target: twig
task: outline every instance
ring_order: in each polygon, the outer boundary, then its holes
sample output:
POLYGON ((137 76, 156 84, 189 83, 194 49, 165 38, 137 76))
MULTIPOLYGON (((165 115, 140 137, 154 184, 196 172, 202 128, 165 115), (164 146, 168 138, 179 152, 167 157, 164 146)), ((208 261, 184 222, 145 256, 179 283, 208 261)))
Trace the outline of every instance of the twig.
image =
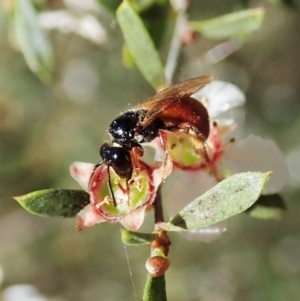
POLYGON ((158 189, 153 206, 154 210, 154 216, 155 224, 159 223, 164 221, 163 210, 162 202, 161 191, 161 185, 158 189))
POLYGON ((165 73, 166 81, 167 85, 171 85, 173 80, 174 75, 177 67, 182 46, 182 38, 185 30, 187 26, 187 15, 186 11, 188 6, 186 1, 181 1, 180 5, 176 6, 174 0, 171 2, 175 11, 177 11, 177 17, 173 37, 171 42, 169 51, 165 68, 165 73))

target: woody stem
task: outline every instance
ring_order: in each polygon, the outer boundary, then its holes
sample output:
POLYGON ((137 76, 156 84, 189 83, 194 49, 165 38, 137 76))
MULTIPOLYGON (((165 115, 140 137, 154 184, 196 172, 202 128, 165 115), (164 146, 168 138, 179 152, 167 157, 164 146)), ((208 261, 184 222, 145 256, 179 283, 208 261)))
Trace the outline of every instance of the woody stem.
POLYGON ((161 191, 161 186, 159 186, 155 199, 153 206, 154 208, 154 216, 155 224, 159 223, 164 221, 163 212, 162 202, 161 191))
MULTIPOLYGON (((188 6, 188 2, 186 1, 182 1, 182 7, 175 7, 175 5, 173 5, 173 9, 177 12, 177 16, 176 21, 174 32, 169 51, 165 68, 165 72, 166 82, 168 86, 172 85, 174 75, 176 71, 182 47, 182 37, 183 31, 186 26, 187 20, 187 15, 186 11, 188 6)), ((171 0, 171 4, 173 3, 171 0)))

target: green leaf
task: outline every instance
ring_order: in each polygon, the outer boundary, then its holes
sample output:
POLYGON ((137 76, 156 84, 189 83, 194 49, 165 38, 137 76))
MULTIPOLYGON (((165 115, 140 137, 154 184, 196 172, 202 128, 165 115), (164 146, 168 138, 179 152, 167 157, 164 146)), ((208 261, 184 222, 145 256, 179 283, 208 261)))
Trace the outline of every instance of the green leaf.
POLYGON ((157 277, 152 277, 148 275, 143 295, 143 301, 167 301, 166 291, 165 286, 165 277, 164 275, 157 277))
POLYGON ((171 8, 170 1, 166 0, 156 0, 149 8, 141 10, 137 8, 136 11, 139 12, 141 18, 156 48, 160 48, 158 47, 165 42, 165 31, 169 23, 171 8))
POLYGON ((161 61, 158 53, 150 36, 138 14, 134 10, 128 1, 124 0, 117 10, 117 19, 124 36, 126 42, 129 50, 131 54, 134 59, 136 65, 140 71, 149 83, 158 91, 166 85, 163 65, 161 61))
POLYGON ((286 211, 287 208, 282 198, 277 194, 273 195, 261 195, 257 201, 246 211, 251 217, 263 219, 279 219, 284 211, 286 211))
POLYGON ((170 231, 187 230, 194 230, 214 224, 244 211, 250 207, 259 197, 268 179, 270 173, 250 172, 244 173, 236 174, 224 180, 202 195, 190 203, 175 216, 169 223, 162 225, 162 228, 170 231))
POLYGON ((34 7, 32 1, 28 0, 15 0, 13 9, 12 30, 13 38, 22 52, 29 67, 34 72, 43 80, 49 80, 53 65, 53 53, 51 45, 44 31, 40 27, 37 20, 37 15, 34 7))
POLYGON ((284 4, 284 0, 267 0, 273 4, 277 5, 281 4, 284 4))
POLYGON ((130 0, 130 2, 135 10, 139 12, 143 11, 147 9, 153 5, 157 3, 161 3, 166 1, 164 0, 130 0))
POLYGON ((121 4, 122 0, 97 0, 97 2, 108 10, 109 12, 114 13, 115 13, 116 10, 119 5, 121 4))
MULTIPOLYGON (((140 12, 145 10, 158 3, 159 4, 167 2, 167 0, 130 0, 130 2, 132 6, 136 11, 140 12)), ((114 14, 117 8, 122 2, 122 0, 97 0, 98 3, 104 7, 109 11, 114 14)))
POLYGON ((46 217, 73 217, 84 207, 90 202, 90 198, 89 194, 84 191, 80 190, 53 189, 46 189, 29 193, 25 195, 14 197, 24 209, 33 214, 40 215, 46 217))
POLYGON ((262 24, 264 19, 265 11, 263 8, 257 8, 253 9, 249 9, 224 15, 216 18, 202 21, 196 21, 190 22, 190 24, 194 30, 198 31, 204 36, 211 39, 227 39, 246 36, 256 31, 260 28, 262 24))
POLYGON ((142 233, 131 231, 126 229, 122 229, 121 232, 121 239, 123 243, 123 244, 136 246, 148 244, 151 244, 154 240, 158 238, 158 236, 157 234, 147 233, 142 233))
POLYGON ((134 58, 132 56, 128 47, 126 43, 124 43, 122 51, 123 63, 127 68, 133 68, 131 67, 135 66, 134 58))

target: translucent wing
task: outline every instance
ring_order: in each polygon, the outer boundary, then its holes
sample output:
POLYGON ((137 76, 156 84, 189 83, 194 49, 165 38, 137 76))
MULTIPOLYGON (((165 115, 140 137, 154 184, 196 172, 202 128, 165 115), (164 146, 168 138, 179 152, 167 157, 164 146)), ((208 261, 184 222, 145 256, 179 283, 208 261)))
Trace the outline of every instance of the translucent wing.
POLYGON ((170 87, 169 87, 143 102, 139 103, 138 105, 133 108, 138 110, 143 109, 147 111, 147 112, 143 120, 139 125, 143 128, 150 124, 153 120, 157 118, 159 114, 176 103, 180 101, 183 97, 192 95, 196 92, 201 89, 209 83, 210 83, 213 77, 209 75, 205 75, 196 78, 190 79, 170 87))

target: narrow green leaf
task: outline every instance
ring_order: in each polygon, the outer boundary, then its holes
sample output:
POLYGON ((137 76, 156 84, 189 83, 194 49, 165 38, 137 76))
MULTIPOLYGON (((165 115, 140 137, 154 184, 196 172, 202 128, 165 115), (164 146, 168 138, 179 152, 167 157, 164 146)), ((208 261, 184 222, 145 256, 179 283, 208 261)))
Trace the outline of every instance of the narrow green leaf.
MULTIPOLYGON (((130 0, 130 2, 132 6, 136 11, 140 12, 146 10, 152 6, 157 3, 159 4, 167 2, 167 0, 130 0)), ((119 5, 122 3, 122 0, 97 0, 97 2, 108 10, 109 12, 114 13, 119 5)))
POLYGON ((244 211, 250 207, 259 197, 269 177, 269 173, 251 172, 236 174, 224 180, 202 195, 190 203, 175 216, 169 223, 172 226, 168 228, 169 231, 176 230, 172 225, 186 230, 194 230, 214 224, 244 211))
POLYGON ((137 246, 141 245, 150 244, 156 239, 158 238, 158 235, 157 234, 147 233, 142 233, 131 231, 126 229, 122 229, 121 232, 121 239, 124 244, 129 245, 137 246))
POLYGON ((284 4, 284 0, 267 0, 273 4, 277 5, 284 4))
POLYGON ((198 31, 204 36, 211 39, 227 39, 246 36, 256 31, 260 28, 262 24, 264 19, 265 11, 263 8, 257 8, 253 9, 249 9, 224 15, 216 18, 202 21, 196 21, 190 22, 190 24, 194 30, 198 31))
MULTIPOLYGON (((151 6, 146 9, 141 9, 140 5, 136 9, 140 16, 156 48, 159 49, 160 45, 164 44, 165 40, 165 35, 166 29, 169 23, 170 11, 172 11, 170 1, 168 0, 156 0, 151 6)), ((129 2, 132 3, 132 0, 129 2)))
POLYGON ((154 277, 154 278, 149 275, 148 275, 143 295, 143 301, 167 301, 166 290, 165 280, 165 276, 163 275, 158 277, 154 277))
POLYGON ((152 6, 157 3, 160 4, 164 3, 167 1, 165 0, 130 0, 130 2, 135 10, 139 12, 146 10, 152 6))
POLYGON ((134 58, 132 56, 132 54, 131 54, 129 49, 126 43, 124 43, 122 51, 123 63, 127 68, 131 68, 135 66, 134 58))
POLYGON ((261 195, 257 201, 246 211, 251 217, 263 219, 279 219, 283 213, 287 208, 285 203, 281 197, 277 194, 273 195, 261 195))
POLYGON ((109 12, 114 13, 115 13, 116 10, 119 5, 121 4, 122 0, 97 0, 97 2, 108 10, 109 12))
POLYGON ((49 80, 53 65, 53 53, 51 45, 44 31, 40 27, 37 20, 37 15, 34 7, 32 1, 28 0, 14 0, 12 27, 13 37, 18 46, 21 50, 30 69, 38 75, 43 80, 49 80))
POLYGON ((46 189, 29 193, 25 195, 14 197, 24 209, 33 214, 40 215, 46 217, 73 217, 84 207, 90 202, 90 198, 89 194, 84 191, 80 190, 53 189, 46 189))
POLYGON ((118 22, 122 31, 129 50, 131 54, 134 59, 136 65, 140 71, 149 83, 157 90, 159 90, 166 85, 163 65, 161 61, 158 53, 150 36, 138 14, 134 10, 128 1, 124 0, 117 10, 117 14, 116 14, 118 22))

